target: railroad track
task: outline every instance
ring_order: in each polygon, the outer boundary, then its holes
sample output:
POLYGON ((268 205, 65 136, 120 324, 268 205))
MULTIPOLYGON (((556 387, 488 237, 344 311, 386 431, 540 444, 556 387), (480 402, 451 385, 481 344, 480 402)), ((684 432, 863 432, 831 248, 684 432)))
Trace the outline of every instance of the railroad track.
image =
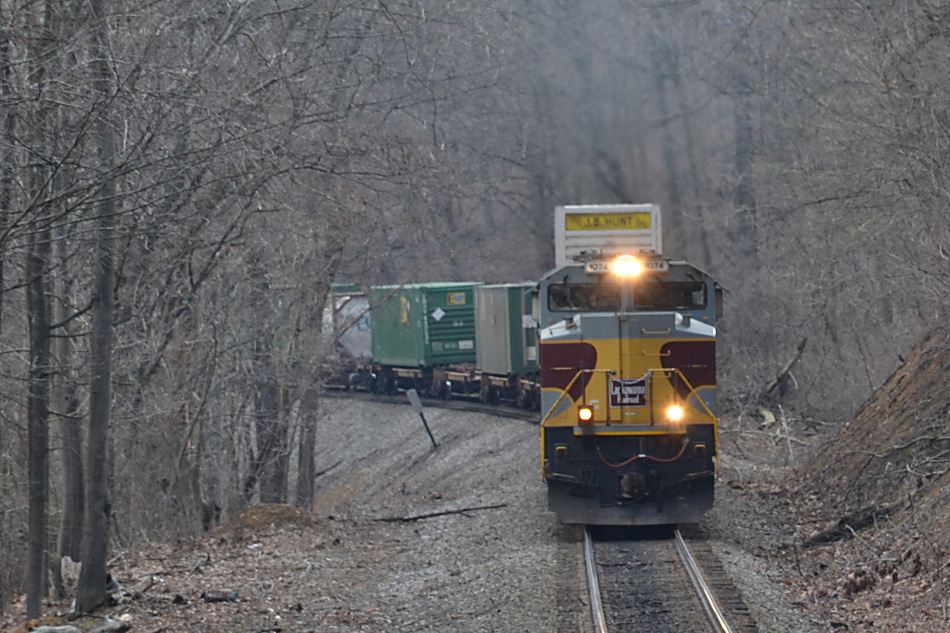
POLYGON ((634 540, 601 534, 595 539, 587 529, 584 546, 593 623, 595 633, 635 633, 647 631, 654 633, 756 633, 757 628, 738 592, 719 564, 718 560, 702 539, 692 540, 690 546, 677 529, 670 538, 669 531, 655 531, 634 540))

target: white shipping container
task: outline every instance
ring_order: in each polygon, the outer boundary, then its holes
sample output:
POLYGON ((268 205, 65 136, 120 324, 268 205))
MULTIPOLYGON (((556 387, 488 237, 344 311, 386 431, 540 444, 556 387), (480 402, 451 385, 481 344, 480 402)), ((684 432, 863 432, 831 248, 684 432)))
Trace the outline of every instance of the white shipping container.
POLYGON ((555 235, 556 267, 560 268, 573 261, 604 259, 623 254, 636 255, 640 253, 662 254, 662 231, 660 207, 654 204, 619 204, 615 205, 586 205, 560 206, 556 208, 555 235))
POLYGON ((340 348, 357 360, 364 361, 369 361, 372 355, 371 342, 371 326, 368 295, 361 294, 334 294, 330 296, 323 318, 324 333, 329 339, 334 348, 340 348))

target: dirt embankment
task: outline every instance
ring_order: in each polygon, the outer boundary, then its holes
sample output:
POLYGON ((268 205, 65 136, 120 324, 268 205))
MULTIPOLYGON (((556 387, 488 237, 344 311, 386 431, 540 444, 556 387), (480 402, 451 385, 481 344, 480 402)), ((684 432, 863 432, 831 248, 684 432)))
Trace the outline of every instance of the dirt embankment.
POLYGON ((803 574, 797 588, 827 621, 846 623, 849 631, 933 632, 950 630, 947 554, 950 550, 950 329, 942 328, 927 337, 864 406, 857 416, 799 467, 803 484, 791 492, 800 496, 801 544, 803 574))

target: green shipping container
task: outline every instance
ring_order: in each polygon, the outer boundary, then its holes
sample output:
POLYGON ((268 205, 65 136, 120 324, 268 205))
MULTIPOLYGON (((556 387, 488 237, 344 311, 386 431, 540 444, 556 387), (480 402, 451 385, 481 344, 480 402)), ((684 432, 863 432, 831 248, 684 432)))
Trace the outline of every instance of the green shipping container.
POLYGON ((528 282, 519 284, 487 285, 476 288, 476 357, 478 371, 496 375, 526 375, 538 372, 536 324, 532 315, 532 293, 535 283, 528 282))
POLYGON ((430 367, 458 363, 474 363, 476 355, 475 346, 475 313, 474 288, 481 284, 466 282, 442 282, 393 286, 375 286, 370 289, 373 361, 378 364, 402 367, 430 367))

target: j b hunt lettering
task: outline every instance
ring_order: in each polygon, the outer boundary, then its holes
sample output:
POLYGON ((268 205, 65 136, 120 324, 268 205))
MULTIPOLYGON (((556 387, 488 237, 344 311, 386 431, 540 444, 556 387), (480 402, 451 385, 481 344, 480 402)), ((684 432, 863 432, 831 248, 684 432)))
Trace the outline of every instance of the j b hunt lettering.
POLYGON ((615 213, 573 213, 565 215, 565 230, 570 231, 590 231, 622 229, 626 230, 637 229, 642 230, 652 228, 652 217, 650 213, 641 212, 615 213))
POLYGON ((610 407, 643 407, 647 405, 647 384, 644 378, 638 379, 610 379, 609 384, 610 407))

